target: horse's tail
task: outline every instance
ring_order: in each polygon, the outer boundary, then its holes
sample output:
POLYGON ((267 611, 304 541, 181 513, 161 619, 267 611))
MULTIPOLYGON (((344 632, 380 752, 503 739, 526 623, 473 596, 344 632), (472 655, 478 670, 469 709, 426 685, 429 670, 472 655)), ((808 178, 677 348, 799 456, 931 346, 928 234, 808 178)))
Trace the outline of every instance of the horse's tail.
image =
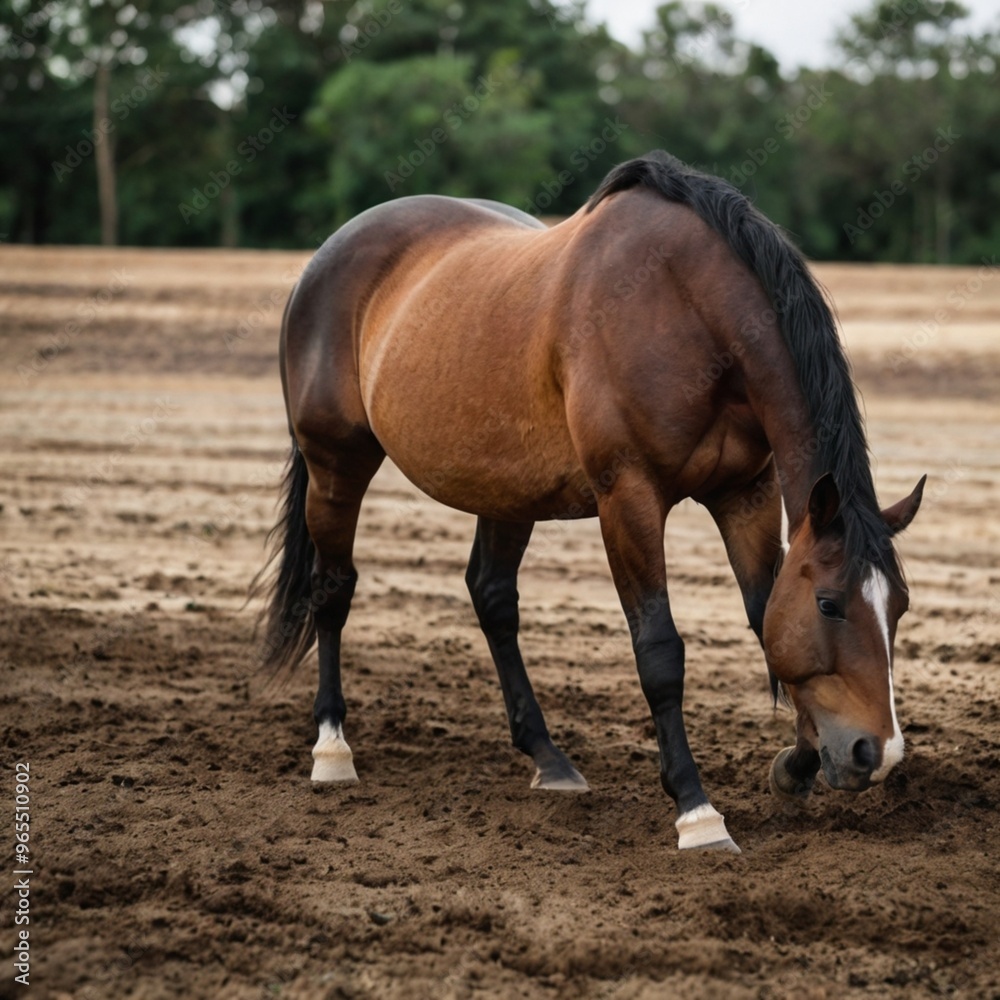
POLYGON ((258 620, 254 638, 260 642, 255 660, 261 668, 273 672, 296 667, 313 645, 316 636, 312 598, 312 576, 315 548, 306 525, 305 508, 309 477, 305 460, 294 438, 282 485, 283 500, 278 521, 268 535, 271 552, 267 562, 251 584, 250 597, 267 594, 267 602, 258 620), (278 569, 272 573, 271 568, 276 562, 278 569))

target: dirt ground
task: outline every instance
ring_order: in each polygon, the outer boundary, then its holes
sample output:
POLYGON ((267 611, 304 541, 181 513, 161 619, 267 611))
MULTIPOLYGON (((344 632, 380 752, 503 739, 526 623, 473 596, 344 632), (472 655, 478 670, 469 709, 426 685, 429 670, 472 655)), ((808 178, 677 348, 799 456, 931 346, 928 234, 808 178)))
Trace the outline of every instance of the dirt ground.
POLYGON ((808 812, 787 816, 767 792, 767 770, 776 751, 791 741, 792 713, 771 705, 765 673, 718 536, 703 509, 685 503, 667 523, 673 603, 689 651, 686 717, 705 783, 743 855, 678 854, 672 808, 659 788, 654 737, 595 522, 538 526, 521 578, 523 649, 554 736, 591 783, 592 793, 572 798, 529 791, 530 763, 510 749, 499 686, 463 584, 474 519, 434 504, 387 464, 369 492, 355 553, 362 577, 345 638, 346 729, 362 784, 348 789, 315 789, 310 784, 314 658, 284 687, 267 686, 251 670, 253 609, 240 610, 248 580, 260 566, 287 443, 274 356, 283 299, 308 254, 33 249, 0 246, 0 694, 8 838, 13 828, 15 762, 31 763, 31 988, 13 983, 14 875, 5 876, 0 997, 159 998, 695 998, 1000 997, 1000 402, 1000 281, 996 267, 952 269, 829 266, 816 269, 836 301, 864 392, 881 498, 892 503, 930 473, 923 511, 901 542, 913 598, 897 644, 897 704, 908 755, 883 786, 855 797, 820 787, 808 812))

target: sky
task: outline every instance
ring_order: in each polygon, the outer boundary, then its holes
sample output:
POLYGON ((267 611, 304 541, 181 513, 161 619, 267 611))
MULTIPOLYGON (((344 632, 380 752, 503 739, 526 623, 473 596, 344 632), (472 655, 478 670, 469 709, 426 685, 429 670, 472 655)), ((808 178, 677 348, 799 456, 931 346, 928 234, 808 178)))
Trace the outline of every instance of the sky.
MULTIPOLYGON (((736 36, 759 43, 773 53, 786 74, 801 65, 820 68, 831 63, 834 55, 833 38, 838 28, 846 25, 850 14, 872 7, 872 0, 844 0, 834 3, 829 0, 715 0, 734 15, 736 36)), ((664 0, 589 0, 587 8, 591 20, 607 22, 613 36, 629 44, 638 43, 643 29, 652 26, 656 7, 664 0)), ((968 30, 976 30, 1000 23, 1000 0, 961 0, 973 16, 957 25, 968 30)), ((904 8, 916 0, 896 0, 904 8)))

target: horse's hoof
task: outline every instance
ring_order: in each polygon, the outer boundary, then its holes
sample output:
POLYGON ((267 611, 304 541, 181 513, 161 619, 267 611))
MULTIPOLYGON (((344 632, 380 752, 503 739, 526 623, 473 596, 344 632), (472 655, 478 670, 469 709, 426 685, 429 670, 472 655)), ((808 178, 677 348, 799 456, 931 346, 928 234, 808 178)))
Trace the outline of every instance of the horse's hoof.
POLYGON ((788 772, 786 766, 787 759, 794 751, 796 747, 788 747, 783 749, 777 754, 772 763, 769 774, 769 782, 771 793, 782 802, 800 808, 804 807, 807 803, 813 786, 814 779, 800 781, 793 778, 788 772))
POLYGON ((589 792, 589 786, 583 776, 569 764, 568 769, 550 769, 545 772, 538 768, 531 782, 531 789, 575 793, 589 792))
POLYGON ((741 854, 742 852, 738 845, 729 837, 724 838, 726 839, 706 844, 700 845, 696 848, 684 848, 687 849, 695 849, 699 850, 724 852, 734 854, 741 854))
POLYGON ((321 755, 314 754, 314 762, 311 777, 312 782, 333 783, 346 785, 359 783, 359 779, 350 754, 345 757, 321 755))
POLYGON ((724 817, 715 810, 711 805, 707 803, 682 815, 676 822, 679 838, 678 847, 682 850, 705 850, 722 851, 737 854, 743 853, 728 834, 724 822, 724 817))
POLYGON ((333 783, 346 785, 358 783, 359 779, 353 763, 353 755, 344 737, 340 725, 334 728, 325 722, 321 727, 318 741, 312 752, 314 763, 311 778, 313 782, 333 783))

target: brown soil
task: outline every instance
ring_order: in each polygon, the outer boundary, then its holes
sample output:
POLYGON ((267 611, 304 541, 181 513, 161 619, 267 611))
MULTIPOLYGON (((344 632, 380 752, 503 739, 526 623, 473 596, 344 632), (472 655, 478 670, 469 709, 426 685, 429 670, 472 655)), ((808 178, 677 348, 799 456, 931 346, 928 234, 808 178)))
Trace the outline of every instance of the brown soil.
POLYGON ((1000 997, 1000 579, 997 508, 1000 497, 1000 282, 988 278, 955 307, 976 269, 819 268, 838 305, 862 382, 882 498, 898 500, 925 470, 931 477, 923 510, 903 542, 913 601, 897 642, 898 709, 909 752, 885 785, 856 797, 820 788, 808 812, 787 816, 767 793, 767 767, 793 731, 790 712, 772 709, 761 655, 747 628, 721 542, 701 508, 684 503, 667 524, 672 596, 689 651, 687 721, 704 779, 743 856, 678 854, 671 807, 658 786, 655 742, 595 523, 539 525, 521 577, 523 646, 553 733, 592 784, 589 796, 563 797, 529 792, 530 763, 509 748, 500 691, 462 582, 474 520, 431 502, 388 466, 375 479, 362 517, 356 558, 363 576, 346 636, 347 733, 363 783, 351 789, 314 789, 309 782, 314 659, 277 689, 251 674, 253 609, 240 608, 270 525, 287 440, 274 361, 280 305, 306 254, 0 249, 0 671, 9 837, 13 819, 13 764, 31 762, 31 991, 13 984, 13 875, 5 888, 0 997, 256 998, 421 997, 767 998, 1000 997), (932 335, 919 327, 937 309, 951 310, 932 335))

